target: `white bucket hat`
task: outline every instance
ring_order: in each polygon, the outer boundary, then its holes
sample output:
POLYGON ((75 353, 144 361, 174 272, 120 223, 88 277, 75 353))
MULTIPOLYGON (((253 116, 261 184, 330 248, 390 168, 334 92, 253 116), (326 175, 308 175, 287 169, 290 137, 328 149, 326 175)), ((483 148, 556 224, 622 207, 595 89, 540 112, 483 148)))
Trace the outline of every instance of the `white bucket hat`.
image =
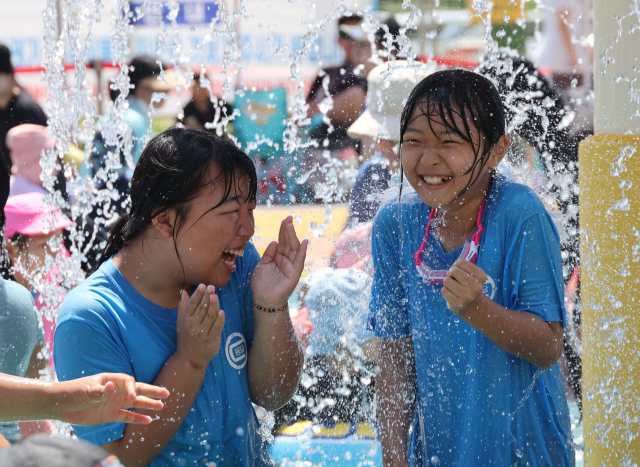
POLYGON ((407 60, 396 60, 387 62, 374 68, 369 74, 367 79, 368 85, 366 100, 366 110, 351 126, 347 132, 349 136, 356 139, 366 137, 379 138, 394 141, 399 141, 400 129, 400 120, 402 112, 409 96, 414 87, 427 76, 436 70, 436 66, 431 66, 415 61, 410 65, 407 60))

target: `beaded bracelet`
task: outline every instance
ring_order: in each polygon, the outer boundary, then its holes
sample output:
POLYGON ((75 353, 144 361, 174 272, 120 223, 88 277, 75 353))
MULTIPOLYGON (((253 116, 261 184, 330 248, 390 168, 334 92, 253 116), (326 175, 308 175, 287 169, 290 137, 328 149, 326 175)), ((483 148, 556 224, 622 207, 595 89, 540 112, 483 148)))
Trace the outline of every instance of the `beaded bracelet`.
POLYGON ((251 303, 253 303, 253 307, 260 311, 269 313, 273 313, 287 311, 289 307, 288 303, 283 306, 284 307, 274 308, 270 308, 264 307, 259 305, 254 302, 251 303))

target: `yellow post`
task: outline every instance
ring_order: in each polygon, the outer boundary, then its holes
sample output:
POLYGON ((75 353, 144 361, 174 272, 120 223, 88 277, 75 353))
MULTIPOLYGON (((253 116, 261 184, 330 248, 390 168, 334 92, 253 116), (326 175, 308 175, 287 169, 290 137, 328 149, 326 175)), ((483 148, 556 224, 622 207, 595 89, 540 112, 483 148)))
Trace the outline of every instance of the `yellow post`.
POLYGON ((581 277, 583 312, 583 382, 585 466, 634 466, 640 461, 640 305, 640 118, 630 85, 621 76, 638 80, 634 57, 640 55, 640 36, 629 32, 633 17, 622 19, 623 27, 619 38, 616 17, 623 18, 630 10, 630 0, 593 1, 595 46, 594 50, 595 118, 595 135, 582 142, 579 150, 580 166, 581 277))

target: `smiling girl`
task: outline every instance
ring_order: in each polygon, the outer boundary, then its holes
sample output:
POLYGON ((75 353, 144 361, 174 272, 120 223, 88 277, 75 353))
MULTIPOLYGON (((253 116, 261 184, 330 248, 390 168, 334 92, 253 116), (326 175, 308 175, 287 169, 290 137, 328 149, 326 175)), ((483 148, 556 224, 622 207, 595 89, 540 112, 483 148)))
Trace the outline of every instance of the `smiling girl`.
POLYGON ((303 270, 307 241, 299 242, 290 217, 282 222, 278 241, 270 244, 261 259, 250 241, 255 229, 253 216, 257 183, 255 167, 251 159, 231 143, 203 131, 173 128, 153 138, 143 151, 131 183, 131 210, 114 225, 98 269, 68 296, 61 309, 56 330, 54 357, 60 380, 107 371, 131 374, 139 381, 166 387, 172 392, 157 420, 149 426, 132 428, 119 423, 91 427, 75 427, 77 435, 117 455, 126 467, 190 465, 245 466, 272 465, 260 436, 252 402, 271 410, 283 405, 296 389, 302 365, 302 354, 287 311, 287 302, 303 270))
POLYGON ((418 84, 409 97, 401 119, 401 159, 404 175, 416 191, 380 209, 373 230, 374 280, 370 320, 377 336, 382 338, 377 392, 384 465, 505 466, 574 466, 567 403, 557 362, 562 349, 564 320, 562 271, 558 233, 540 201, 530 189, 507 180, 495 170, 509 148, 509 137, 505 135, 505 112, 498 93, 490 81, 478 74, 461 70, 435 72, 418 84))

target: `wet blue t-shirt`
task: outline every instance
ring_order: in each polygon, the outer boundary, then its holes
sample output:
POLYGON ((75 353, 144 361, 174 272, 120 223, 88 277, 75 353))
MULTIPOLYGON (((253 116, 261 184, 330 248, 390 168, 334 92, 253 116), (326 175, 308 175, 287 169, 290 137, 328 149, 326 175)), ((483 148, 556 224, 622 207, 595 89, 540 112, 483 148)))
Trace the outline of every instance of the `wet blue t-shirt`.
MULTIPOLYGON (((150 465, 154 467, 175 466, 259 466, 272 465, 258 430, 258 422, 250 400, 246 367, 248 350, 253 338, 253 316, 249 278, 260 257, 251 243, 245 249, 245 256, 236 259, 237 270, 231 275, 230 283, 216 291, 226 318, 219 352, 208 366, 203 384, 192 408, 174 437, 150 465)), ((108 260, 94 273, 68 295, 61 308, 55 335, 54 356, 58 378, 63 381, 104 372, 130 373, 138 382, 153 383, 166 361, 176 351, 176 329, 177 309, 165 309, 144 298, 125 280, 112 261, 108 260)), ((125 424, 111 423, 92 427, 74 426, 77 436, 98 446, 122 438, 125 424)))
MULTIPOLYGON (((374 281, 370 306, 370 322, 379 338, 413 338, 419 403, 410 449, 412 465, 480 466, 574 466, 574 456, 567 403, 558 363, 543 373, 536 366, 499 348, 480 332, 450 312, 441 293, 442 286, 425 284, 416 271, 414 255, 423 240, 430 209, 415 192, 403 198, 400 215, 397 202, 385 205, 376 217, 373 230, 374 281), (425 454, 431 463, 418 460, 425 454)), ((478 264, 489 276, 483 292, 497 303, 512 310, 529 312, 546 321, 564 322, 563 287, 559 238, 551 219, 538 198, 530 189, 498 176, 492 183, 482 220, 485 230, 481 237, 478 264)), ((434 269, 447 269, 460 257, 461 249, 446 254, 434 234, 429 236, 423 259, 434 269)))

